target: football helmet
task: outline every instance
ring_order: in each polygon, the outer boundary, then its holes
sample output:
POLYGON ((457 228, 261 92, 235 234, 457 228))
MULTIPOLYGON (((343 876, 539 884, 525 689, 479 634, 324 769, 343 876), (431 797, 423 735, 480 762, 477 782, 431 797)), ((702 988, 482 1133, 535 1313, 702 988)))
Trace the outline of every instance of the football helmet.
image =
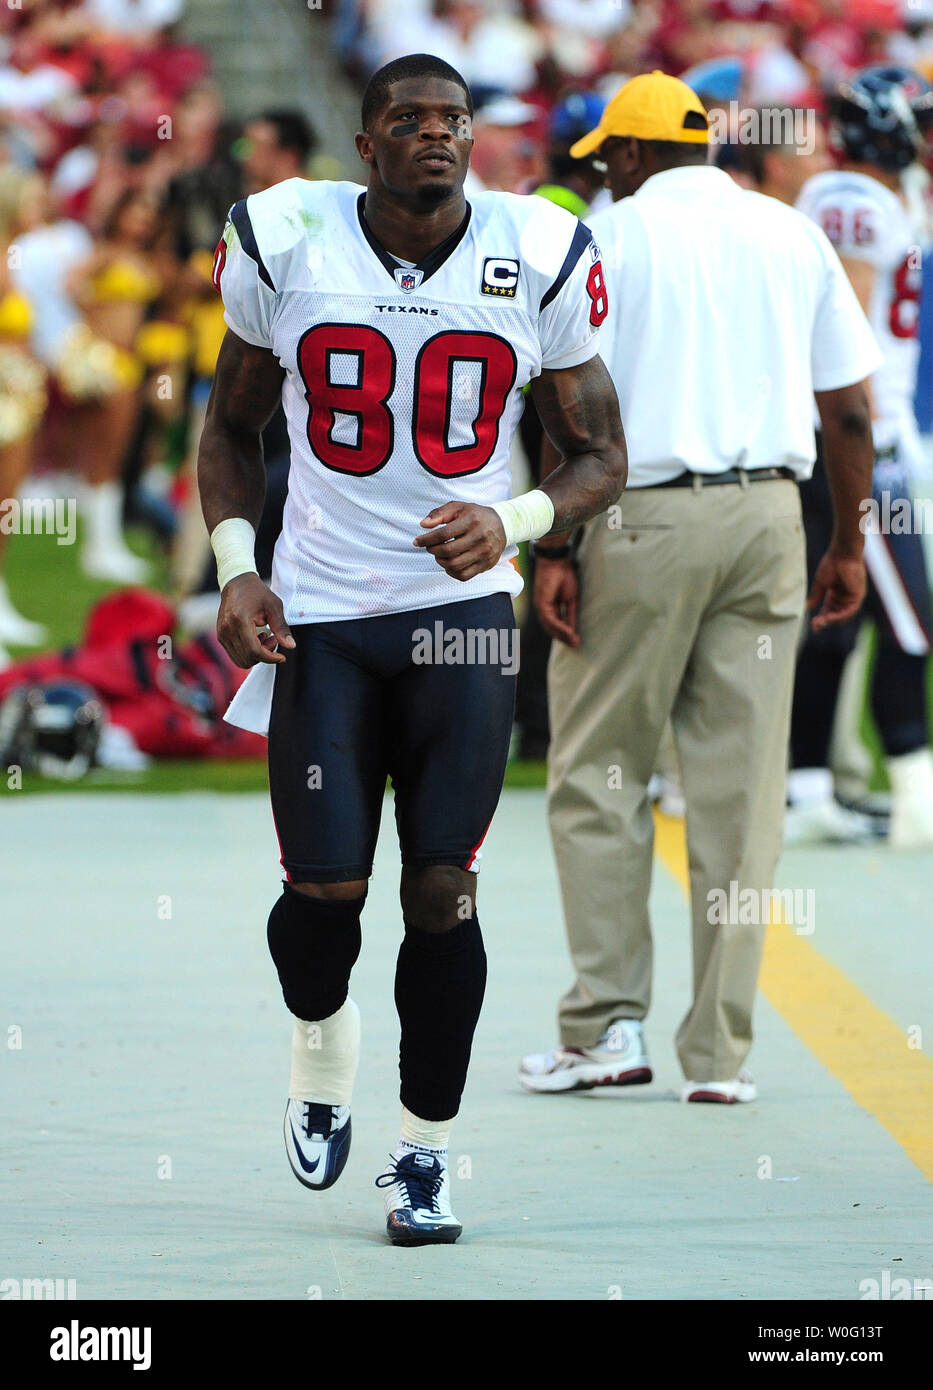
POLYGON ((92 688, 78 681, 57 680, 20 686, 10 692, 0 705, 0 762, 5 767, 17 765, 25 771, 37 772, 41 775, 71 781, 85 776, 95 764, 104 722, 103 706, 92 688))
POLYGON ((549 140, 553 145, 568 146, 580 139, 598 126, 606 104, 605 99, 596 92, 582 89, 569 91, 554 107, 550 115, 548 129, 549 140))
POLYGON ((850 160, 874 164, 888 171, 902 171, 918 158, 927 132, 933 127, 933 86, 918 73, 900 65, 876 65, 864 69, 841 82, 829 96, 828 107, 833 138, 850 160))

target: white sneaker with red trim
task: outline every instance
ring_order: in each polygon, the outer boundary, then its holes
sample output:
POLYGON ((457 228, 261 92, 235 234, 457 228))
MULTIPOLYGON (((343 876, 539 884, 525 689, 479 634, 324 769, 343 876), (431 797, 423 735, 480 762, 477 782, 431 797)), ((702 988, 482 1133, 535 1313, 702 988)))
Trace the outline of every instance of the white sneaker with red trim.
POLYGON ((593 1048, 586 1048, 561 1045, 549 1052, 527 1055, 522 1059, 519 1076, 520 1085, 528 1091, 545 1093, 594 1088, 598 1086, 621 1086, 649 1083, 653 1078, 640 1021, 621 1018, 612 1023, 593 1048))
POLYGON ((738 1102, 750 1102, 757 1099, 757 1089, 753 1080, 749 1073, 743 1070, 733 1081, 700 1083, 688 1080, 682 1089, 681 1100, 685 1102, 700 1102, 730 1104, 738 1102))

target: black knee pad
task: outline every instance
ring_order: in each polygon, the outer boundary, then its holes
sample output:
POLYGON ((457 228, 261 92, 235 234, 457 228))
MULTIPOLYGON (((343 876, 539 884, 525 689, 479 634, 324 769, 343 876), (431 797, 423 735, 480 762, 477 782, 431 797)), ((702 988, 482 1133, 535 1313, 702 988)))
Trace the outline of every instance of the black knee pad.
POLYGON ((329 1017, 341 1007, 347 997, 350 974, 361 949, 360 915, 366 896, 344 901, 311 898, 286 884, 282 895, 273 907, 268 920, 267 937, 270 952, 277 969, 286 1005, 292 1014, 303 1020, 314 1021, 329 1017))

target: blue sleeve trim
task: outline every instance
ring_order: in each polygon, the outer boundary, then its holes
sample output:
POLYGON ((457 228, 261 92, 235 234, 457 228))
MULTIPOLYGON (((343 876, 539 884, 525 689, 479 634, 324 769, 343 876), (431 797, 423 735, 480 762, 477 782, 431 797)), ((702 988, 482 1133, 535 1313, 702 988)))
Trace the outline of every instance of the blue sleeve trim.
POLYGON ((578 221, 576 230, 565 258, 557 277, 542 298, 539 307, 539 313, 545 309, 557 295, 573 271, 583 253, 593 242, 593 237, 590 229, 578 221))
POLYGON ((247 208, 246 198, 234 204, 231 210, 230 216, 244 252, 256 263, 260 279, 275 293, 275 285, 262 259, 247 208))

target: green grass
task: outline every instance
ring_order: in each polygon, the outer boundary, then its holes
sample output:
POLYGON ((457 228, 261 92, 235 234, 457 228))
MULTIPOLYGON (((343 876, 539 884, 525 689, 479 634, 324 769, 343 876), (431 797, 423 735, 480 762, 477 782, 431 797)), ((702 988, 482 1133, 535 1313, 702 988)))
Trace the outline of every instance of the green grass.
MULTIPOLYGON (((49 631, 48 649, 78 644, 90 607, 115 587, 84 575, 77 563, 78 545, 58 545, 55 537, 43 535, 11 537, 4 572, 13 602, 26 617, 44 624, 49 631)), ((33 649, 11 649, 11 655, 32 656, 33 649)), ((135 543, 133 550, 150 558, 144 546, 135 543)), ((153 569, 156 588, 160 587, 158 564, 153 569)))
MULTIPOLYGON (((60 547, 53 536, 12 537, 4 571, 13 601, 25 616, 45 624, 50 634, 49 649, 79 644, 90 607, 114 587, 85 577, 77 561, 78 545, 60 547)), ((52 794, 77 788, 83 791, 140 791, 162 793, 209 791, 224 793, 265 792, 268 784, 265 759, 248 760, 160 760, 141 772, 127 773, 99 769, 76 785, 24 774, 22 792, 52 794)), ((505 784, 514 787, 543 787, 546 780, 544 762, 510 763, 505 784)), ((144 535, 129 535, 132 548, 152 563, 152 588, 166 589, 168 573, 165 557, 153 550, 144 535)), ((5 773, 0 776, 0 795, 12 793, 5 773)), ((32 655, 32 651, 12 649, 12 655, 32 655)))
MULTIPOLYGON (((87 615, 93 604, 113 587, 86 577, 77 566, 77 546, 59 546, 53 536, 12 537, 5 572, 13 602, 28 617, 44 623, 49 628, 51 649, 79 643, 87 615)), ((99 770, 79 784, 81 790, 169 792, 209 791, 222 792, 265 791, 267 787, 265 760, 229 761, 186 760, 182 761, 159 761, 140 773, 119 773, 99 770)), ((544 761, 510 762, 505 785, 512 788, 539 788, 545 785, 544 761)), ((877 733, 866 699, 862 720, 862 733, 875 761, 872 789, 887 787, 883 756, 877 733)), ((168 572, 166 558, 154 550, 145 535, 129 536, 134 549, 152 563, 152 588, 165 589, 168 572)), ((24 777, 22 790, 39 794, 74 789, 75 785, 34 777, 24 777)), ((929 669, 930 706, 933 711, 933 662, 929 669)), ((6 776, 0 776, 0 795, 8 791, 6 776)))
MULTIPOLYGON (((43 778, 24 776, 22 790, 35 794, 53 794, 60 791, 103 792, 128 791, 156 793, 179 793, 209 791, 221 793, 266 792, 268 788, 265 760, 212 761, 182 760, 158 761, 142 772, 113 772, 99 769, 78 783, 65 783, 43 778)), ((513 788, 544 788, 547 768, 543 761, 510 763, 506 775, 506 786, 513 788)), ((0 783, 0 796, 14 794, 4 778, 0 783)))

